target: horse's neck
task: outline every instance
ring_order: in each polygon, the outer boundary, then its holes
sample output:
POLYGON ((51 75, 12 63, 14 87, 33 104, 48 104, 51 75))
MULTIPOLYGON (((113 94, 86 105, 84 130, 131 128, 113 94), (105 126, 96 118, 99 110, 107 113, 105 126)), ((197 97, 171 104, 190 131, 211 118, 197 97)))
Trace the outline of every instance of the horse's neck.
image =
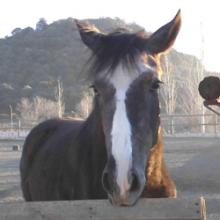
POLYGON ((95 160, 91 162, 99 167, 106 163, 107 157, 105 142, 105 139, 103 130, 102 123, 99 111, 95 108, 90 115, 84 123, 80 137, 81 141, 81 145, 85 145, 83 146, 90 151, 90 159, 95 160))
POLYGON ((86 121, 84 122, 83 131, 83 136, 82 134, 80 138, 81 140, 81 147, 83 147, 86 151, 87 159, 89 162, 87 165, 88 174, 91 178, 90 180, 91 182, 91 186, 90 184, 92 194, 91 196, 95 198, 100 198, 98 197, 99 195, 102 199, 105 194, 104 192, 101 183, 102 174, 105 164, 106 166, 107 157, 104 134, 102 127, 100 115, 99 116, 98 112, 93 111, 86 121))
POLYGON ((100 114, 98 110, 94 109, 91 113, 87 119, 84 123, 83 130, 84 128, 84 137, 87 137, 89 145, 94 147, 94 150, 105 150, 105 141, 101 118, 100 114))

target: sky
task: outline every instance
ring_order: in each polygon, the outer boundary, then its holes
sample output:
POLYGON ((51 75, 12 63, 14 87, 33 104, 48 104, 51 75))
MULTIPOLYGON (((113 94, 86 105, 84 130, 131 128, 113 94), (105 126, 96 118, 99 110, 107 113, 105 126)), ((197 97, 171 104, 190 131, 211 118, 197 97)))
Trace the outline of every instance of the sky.
POLYGON ((111 0, 109 1, 101 0, 39 0, 35 1, 29 0, 9 0, 1 2, 0 15, 0 39, 6 36, 10 36, 12 30, 18 27, 23 28, 30 26, 34 28, 39 19, 43 17, 50 23, 57 20, 71 17, 81 19, 105 17, 120 18, 128 22, 134 22, 142 26, 148 31, 154 32, 161 26, 170 21, 175 15, 179 9, 181 9, 182 15, 182 25, 181 30, 174 45, 175 49, 181 52, 194 55, 202 60, 207 70, 220 72, 220 60, 218 56, 220 49, 220 5, 218 0, 138 0, 134 1, 124 0, 111 0))

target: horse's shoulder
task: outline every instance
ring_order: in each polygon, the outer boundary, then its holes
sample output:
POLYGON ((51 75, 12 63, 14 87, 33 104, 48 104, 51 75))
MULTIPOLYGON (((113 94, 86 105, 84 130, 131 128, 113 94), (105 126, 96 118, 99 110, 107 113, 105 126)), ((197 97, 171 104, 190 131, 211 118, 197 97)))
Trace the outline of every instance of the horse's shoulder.
POLYGON ((55 119, 49 119, 42 122, 35 126, 32 130, 32 132, 36 132, 41 131, 46 129, 55 128, 61 123, 61 120, 59 119, 53 118, 55 119))

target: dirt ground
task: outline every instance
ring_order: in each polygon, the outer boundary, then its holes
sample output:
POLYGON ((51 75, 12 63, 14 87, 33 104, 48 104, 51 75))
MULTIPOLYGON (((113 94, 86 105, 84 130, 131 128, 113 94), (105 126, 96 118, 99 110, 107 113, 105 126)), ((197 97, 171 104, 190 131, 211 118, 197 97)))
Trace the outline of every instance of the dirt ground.
MULTIPOLYGON (((208 220, 220 220, 220 138, 214 138, 200 137, 192 138, 193 137, 184 138, 170 137, 165 139, 165 160, 172 176, 177 186, 178 193, 178 197, 197 197, 204 196, 207 204, 208 220)), ((12 146, 16 144, 22 145, 24 141, 0 141, 0 203, 16 201, 22 201, 22 195, 20 189, 20 185, 19 170, 18 170, 21 151, 12 151, 12 146)))
POLYGON ((206 200, 208 216, 207 220, 220 220, 220 138, 210 138, 201 137, 197 138, 165 138, 165 157, 166 161, 171 173, 172 177, 177 185, 178 197, 198 197, 203 196, 206 200))

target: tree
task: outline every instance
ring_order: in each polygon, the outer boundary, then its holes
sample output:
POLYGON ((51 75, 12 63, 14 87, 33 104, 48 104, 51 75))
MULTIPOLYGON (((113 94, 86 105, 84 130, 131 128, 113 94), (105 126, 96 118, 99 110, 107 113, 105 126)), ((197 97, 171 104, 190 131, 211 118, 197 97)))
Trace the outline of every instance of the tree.
POLYGON ((59 77, 57 80, 57 88, 55 90, 55 94, 57 105, 58 117, 61 118, 62 118, 63 114, 65 110, 65 106, 63 94, 63 85, 59 77))
MULTIPOLYGON (((184 113, 190 115, 201 114, 205 113, 202 110, 203 103, 198 91, 198 87, 199 83, 202 79, 204 68, 200 61, 196 60, 198 59, 194 59, 191 61, 191 65, 189 65, 189 72, 188 76, 184 76, 184 79, 181 80, 181 91, 183 91, 179 93, 179 106, 181 106, 184 113)), ((195 130, 199 132, 198 122, 199 123, 204 124, 204 116, 200 117, 191 117, 191 118, 189 122, 190 125, 190 129, 195 130)), ((204 126, 201 126, 201 130, 200 131, 204 134, 205 130, 204 126)))
POLYGON ((169 62, 167 56, 165 56, 164 59, 164 72, 162 76, 162 81, 164 82, 164 86, 163 84, 160 94, 163 100, 165 112, 169 115, 174 114, 176 109, 177 95, 177 88, 176 77, 172 68, 172 67, 169 62))
POLYGON ((91 92, 89 91, 86 92, 85 93, 84 91, 83 96, 78 106, 78 112, 79 116, 83 118, 87 118, 92 109, 92 104, 93 96, 91 92))
POLYGON ((17 105, 17 110, 20 114, 20 116, 23 121, 23 122, 30 123, 38 123, 42 121, 47 119, 52 118, 58 117, 57 104, 57 102, 44 98, 38 96, 32 99, 33 100, 26 98, 22 98, 18 104, 17 105))
POLYGON ((36 29, 37 31, 41 31, 47 28, 48 25, 45 19, 44 18, 40 18, 36 25, 36 29))
POLYGON ((20 28, 16 28, 13 30, 12 31, 11 33, 13 36, 21 32, 23 30, 20 28))

